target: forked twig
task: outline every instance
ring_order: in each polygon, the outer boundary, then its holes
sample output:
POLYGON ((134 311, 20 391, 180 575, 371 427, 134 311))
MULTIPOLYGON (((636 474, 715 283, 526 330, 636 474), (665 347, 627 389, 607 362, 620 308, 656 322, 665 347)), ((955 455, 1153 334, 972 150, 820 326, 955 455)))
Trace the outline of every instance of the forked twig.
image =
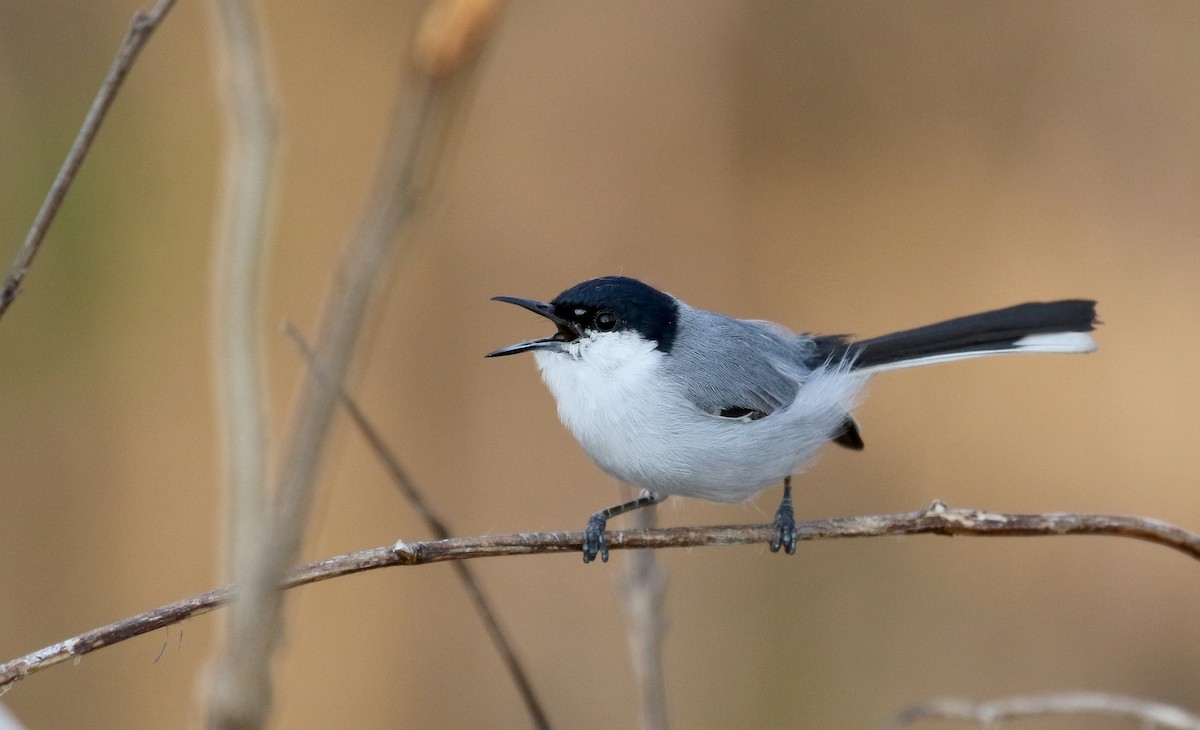
POLYGON ((455 55, 451 64, 436 74, 418 62, 422 74, 408 79, 412 84, 411 94, 399 94, 374 182, 355 230, 344 247, 320 316, 313 368, 321 377, 304 377, 269 504, 267 524, 247 561, 246 577, 239 585, 242 599, 255 607, 233 624, 223 654, 212 675, 214 689, 209 696, 208 727, 248 729, 264 726, 271 704, 271 660, 284 633, 281 590, 300 551, 337 400, 337 390, 349 369, 369 309, 384 274, 400 254, 413 243, 413 227, 422 212, 470 90, 472 62, 488 36, 495 15, 489 2, 462 3, 439 0, 426 9, 415 48, 433 48, 443 44, 464 48, 462 35, 472 38, 471 53, 455 55))

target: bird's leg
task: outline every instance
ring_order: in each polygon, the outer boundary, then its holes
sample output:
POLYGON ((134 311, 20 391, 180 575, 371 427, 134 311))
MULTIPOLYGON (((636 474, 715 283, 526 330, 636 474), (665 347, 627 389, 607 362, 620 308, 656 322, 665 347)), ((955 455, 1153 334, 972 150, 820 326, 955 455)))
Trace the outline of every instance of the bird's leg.
POLYGON ((791 492, 791 477, 787 476, 784 481, 784 493, 774 519, 775 535, 770 544, 771 552, 778 552, 782 546, 788 554, 794 554, 797 546, 798 532, 793 512, 791 492))
POLYGON ((599 554, 603 562, 607 562, 609 557, 607 544, 604 535, 606 524, 608 519, 640 508, 656 504, 664 500, 665 496, 657 495, 645 490, 641 497, 600 511, 591 516, 585 529, 583 543, 583 558, 585 563, 591 562, 599 554))

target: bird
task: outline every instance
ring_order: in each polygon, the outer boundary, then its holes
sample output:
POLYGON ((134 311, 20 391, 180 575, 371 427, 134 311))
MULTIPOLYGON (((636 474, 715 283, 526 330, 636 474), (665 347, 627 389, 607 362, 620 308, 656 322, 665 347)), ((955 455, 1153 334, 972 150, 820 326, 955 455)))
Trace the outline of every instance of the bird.
POLYGON ((1096 301, 1087 299, 1031 302, 856 341, 845 335, 803 335, 771 321, 740 319, 693 307, 676 297, 628 276, 606 276, 577 283, 548 302, 513 296, 496 296, 491 299, 524 308, 549 320, 557 330, 549 337, 524 341, 487 353, 489 358, 532 352, 546 386, 555 398, 559 418, 589 456, 606 473, 643 490, 641 497, 595 512, 587 522, 582 545, 584 562, 609 559, 604 531, 610 518, 678 496, 721 502, 740 502, 782 480, 784 491, 775 516, 771 552, 795 553, 798 536, 792 501, 792 479, 828 441, 852 450, 864 449, 859 425, 852 414, 870 377, 880 372, 986 356, 1025 353, 1089 353, 1095 351, 1096 301))

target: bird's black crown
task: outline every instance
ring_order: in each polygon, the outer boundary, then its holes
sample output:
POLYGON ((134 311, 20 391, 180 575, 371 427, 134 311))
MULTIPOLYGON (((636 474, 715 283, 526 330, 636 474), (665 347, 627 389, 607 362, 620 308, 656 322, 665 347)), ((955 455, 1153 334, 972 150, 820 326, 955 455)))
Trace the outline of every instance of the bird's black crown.
POLYGON ((618 276, 610 276, 587 280, 560 293, 551 303, 558 317, 577 323, 584 330, 603 331, 636 331, 649 340, 656 342, 656 349, 669 353, 674 341, 678 322, 679 306, 674 298, 633 278, 618 276))

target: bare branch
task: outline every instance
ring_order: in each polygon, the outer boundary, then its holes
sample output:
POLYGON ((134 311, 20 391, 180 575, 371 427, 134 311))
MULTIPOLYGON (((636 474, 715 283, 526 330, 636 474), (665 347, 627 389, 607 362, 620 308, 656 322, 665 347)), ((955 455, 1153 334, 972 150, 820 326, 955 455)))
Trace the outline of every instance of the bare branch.
MULTIPOLYGON (((456 561, 454 567, 461 582, 518 689, 536 728, 550 728, 549 719, 537 697, 530 679, 518 657, 486 595, 466 562, 456 561)), ((387 445, 379 432, 367 418, 357 403, 343 388, 339 388, 339 397, 343 407, 396 484, 422 520, 438 539, 448 539, 452 536, 446 523, 435 513, 410 475, 387 445)), ((311 368, 313 360, 313 352, 297 328, 288 321, 283 328, 311 368)))
MULTIPOLYGON (((248 688, 269 703, 271 659, 283 633, 282 593, 273 587, 284 584, 301 546, 337 398, 337 389, 348 371, 366 316, 382 277, 414 240, 413 230, 436 177, 462 107, 469 95, 473 54, 468 54, 443 77, 425 73, 410 79, 414 85, 412 95, 399 95, 374 183, 356 228, 344 246, 319 322, 313 367, 321 376, 304 378, 290 431, 283 449, 268 522, 248 565, 248 577, 240 589, 258 591, 253 614, 234 624, 214 680, 224 686, 248 688)), ((260 728, 265 718, 248 705, 210 706, 209 727, 260 728)), ((459 29, 480 29, 476 23, 420 29, 445 39, 459 29)), ((431 9, 448 4, 462 3, 440 0, 431 9)))
MULTIPOLYGON (((1158 520, 1126 516, 1063 513, 1055 514, 1008 514, 949 509, 937 501, 929 509, 903 514, 834 518, 797 522, 799 541, 830 539, 928 534, 989 537, 1099 535, 1137 539, 1171 548, 1200 561, 1200 536, 1158 520)), ((564 553, 578 554, 582 548, 582 532, 524 533, 396 544, 338 556, 302 565, 285 576, 284 588, 292 588, 359 572, 393 566, 409 566, 486 557, 564 553)), ((18 680, 60 662, 213 610, 230 599, 230 588, 222 588, 172 603, 91 631, 0 665, 0 690, 18 680)), ((768 544, 774 536, 773 524, 754 525, 668 528, 605 533, 611 550, 728 545, 768 544)))
POLYGON ((22 283, 87 154, 123 82, 142 49, 174 4, 176 0, 160 0, 148 11, 140 11, 134 16, 129 29, 58 173, 0 288, 0 318, 4 314, 20 292, 22 283))
POLYGON ((1141 721, 1143 727, 1182 730, 1200 730, 1200 717, 1173 706, 1151 701, 1103 693, 1080 692, 1076 693, 1059 693, 1009 698, 985 702, 951 699, 939 700, 904 710, 888 723, 889 730, 898 730, 921 720, 931 718, 968 721, 991 728, 1000 721, 1034 716, 1080 714, 1117 716, 1141 721))

